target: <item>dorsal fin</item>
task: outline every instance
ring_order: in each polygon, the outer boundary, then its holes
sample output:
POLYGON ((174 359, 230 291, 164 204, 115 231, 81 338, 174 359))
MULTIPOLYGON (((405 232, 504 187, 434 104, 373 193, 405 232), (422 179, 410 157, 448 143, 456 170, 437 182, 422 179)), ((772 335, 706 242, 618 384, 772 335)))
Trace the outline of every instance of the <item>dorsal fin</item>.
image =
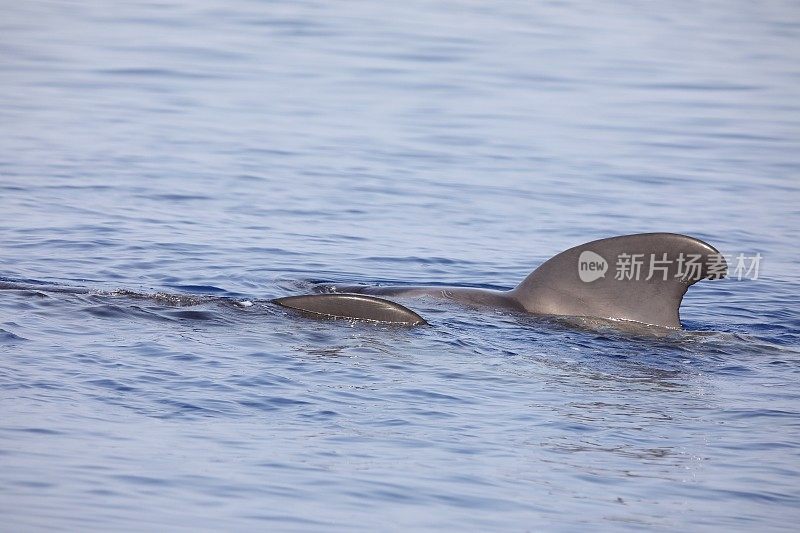
POLYGON ((689 236, 667 233, 649 233, 608 238, 583 244, 562 252, 545 262, 510 293, 529 312, 537 314, 584 316, 630 320, 661 326, 680 328, 679 308, 683 297, 689 286, 702 279, 714 279, 724 277, 727 266, 721 254, 709 244, 689 236))
POLYGON ((305 313, 318 318, 341 318, 365 320, 387 323, 410 325, 416 325, 427 324, 421 316, 400 304, 380 298, 363 294, 341 293, 328 293, 285 297, 272 300, 273 303, 305 313))

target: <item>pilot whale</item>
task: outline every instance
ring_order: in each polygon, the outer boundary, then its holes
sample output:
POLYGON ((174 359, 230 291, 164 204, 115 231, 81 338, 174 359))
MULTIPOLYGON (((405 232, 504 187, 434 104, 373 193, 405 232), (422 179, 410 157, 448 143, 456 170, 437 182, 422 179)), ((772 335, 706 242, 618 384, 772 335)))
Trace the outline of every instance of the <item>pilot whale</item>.
POLYGON ((357 286, 329 289, 329 292, 284 297, 270 300, 276 304, 315 318, 341 318, 410 325, 426 324, 425 319, 410 309, 385 297, 411 298, 431 297, 473 307, 489 308, 529 314, 595 318, 626 321, 669 328, 681 328, 679 309, 683 296, 691 285, 703 279, 717 279, 725 276, 728 266, 719 251, 707 243, 689 236, 672 233, 645 233, 607 238, 578 245, 556 255, 539 266, 516 287, 506 292, 466 287, 423 286, 419 287, 385 287, 357 286))

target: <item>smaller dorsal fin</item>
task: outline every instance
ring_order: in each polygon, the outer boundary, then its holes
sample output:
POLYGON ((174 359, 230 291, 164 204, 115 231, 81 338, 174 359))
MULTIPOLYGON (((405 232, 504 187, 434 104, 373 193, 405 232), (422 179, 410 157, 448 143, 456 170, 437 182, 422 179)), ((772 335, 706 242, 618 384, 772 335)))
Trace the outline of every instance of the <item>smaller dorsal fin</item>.
POLYGON ((528 312, 539 314, 585 316, 629 320, 661 326, 680 328, 679 308, 683 297, 689 286, 702 279, 714 279, 724 277, 727 267, 725 260, 717 250, 705 242, 683 235, 667 233, 650 233, 615 237, 594 241, 574 247, 555 256, 544 263, 525 279, 511 294, 528 312))
POLYGON ((285 297, 271 300, 276 304, 293 309, 317 318, 340 318, 366 320, 384 323, 411 325, 419 325, 426 324, 425 320, 418 314, 399 304, 385 299, 363 294, 341 293, 328 293, 285 297))

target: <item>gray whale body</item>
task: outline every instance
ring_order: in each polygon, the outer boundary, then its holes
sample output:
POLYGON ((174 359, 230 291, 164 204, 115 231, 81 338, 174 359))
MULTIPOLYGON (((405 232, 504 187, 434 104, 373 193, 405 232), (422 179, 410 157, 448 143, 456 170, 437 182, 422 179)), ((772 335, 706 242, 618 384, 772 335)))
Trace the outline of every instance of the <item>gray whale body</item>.
POLYGON ((359 286, 347 287, 336 292, 279 298, 271 302, 317 318, 343 318, 410 325, 427 323, 417 313, 395 302, 380 297, 435 297, 470 306, 485 307, 529 314, 596 318, 637 322, 642 324, 673 328, 681 328, 679 310, 682 299, 689 287, 702 279, 716 279, 724 277, 727 266, 719 251, 699 239, 675 233, 645 233, 607 238, 579 245, 560 253, 543 263, 511 291, 497 291, 465 287, 379 287, 359 286))
POLYGON ((298 311, 313 318, 345 318, 365 320, 377 322, 413 325, 421 325, 427 323, 423 318, 413 311, 395 302, 363 294, 353 293, 331 293, 293 296, 285 297, 272 300, 273 303, 298 311))

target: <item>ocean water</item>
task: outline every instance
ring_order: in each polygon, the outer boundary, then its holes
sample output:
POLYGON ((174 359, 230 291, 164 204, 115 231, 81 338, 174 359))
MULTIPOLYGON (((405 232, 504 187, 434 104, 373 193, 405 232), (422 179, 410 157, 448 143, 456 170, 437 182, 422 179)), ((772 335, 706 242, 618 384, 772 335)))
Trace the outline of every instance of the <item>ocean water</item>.
POLYGON ((2 531, 217 530, 595 530, 790 531, 800 519, 800 251, 800 7, 794 1, 615 2, 276 2, 21 2, 4 6, 0 29, 0 517, 2 531), (435 283, 510 289, 545 259, 569 247, 597 238, 644 231, 680 232, 702 238, 728 254, 761 254, 757 279, 700 282, 689 291, 681 311, 685 330, 660 339, 570 326, 558 321, 423 302, 408 303, 431 322, 419 329, 304 319, 267 303, 271 297, 308 292, 320 283, 410 284, 435 283))

